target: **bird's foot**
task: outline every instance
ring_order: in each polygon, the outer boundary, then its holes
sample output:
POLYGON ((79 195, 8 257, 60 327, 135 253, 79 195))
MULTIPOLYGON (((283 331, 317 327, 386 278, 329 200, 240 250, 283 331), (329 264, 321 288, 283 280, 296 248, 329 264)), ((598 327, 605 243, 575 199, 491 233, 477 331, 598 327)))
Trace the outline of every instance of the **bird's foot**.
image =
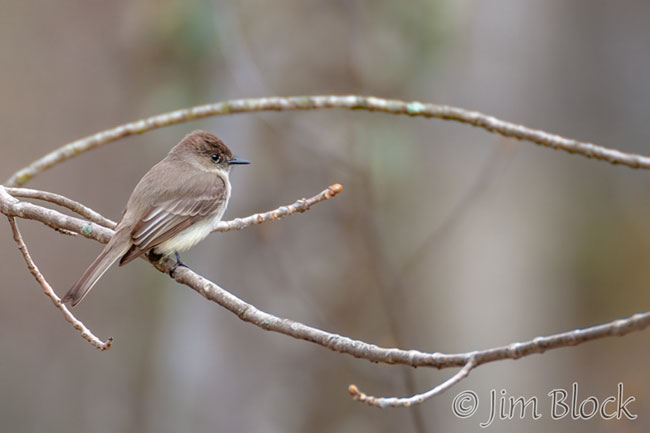
POLYGON ((169 272, 170 278, 174 278, 175 271, 176 271, 178 267, 184 267, 190 269, 187 265, 182 262, 178 253, 179 252, 175 252, 176 263, 173 265, 169 272))
POLYGON ((164 256, 155 252, 155 249, 150 249, 146 254, 149 259, 153 262, 158 262, 164 258, 164 256))

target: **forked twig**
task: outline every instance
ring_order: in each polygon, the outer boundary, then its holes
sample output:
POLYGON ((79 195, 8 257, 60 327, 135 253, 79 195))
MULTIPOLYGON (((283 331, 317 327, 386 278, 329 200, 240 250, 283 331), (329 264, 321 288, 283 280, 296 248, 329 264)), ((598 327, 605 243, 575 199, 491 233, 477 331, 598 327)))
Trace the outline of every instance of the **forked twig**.
MULTIPOLYGON (((40 221, 58 231, 63 231, 74 234, 80 234, 106 243, 113 234, 114 223, 87 207, 75 201, 60 195, 42 191, 19 188, 7 188, 0 185, 0 210, 7 215, 16 241, 30 271, 42 287, 45 293, 52 301, 56 307, 62 311, 67 321, 80 331, 82 336, 94 346, 101 350, 108 350, 113 342, 111 337, 105 343, 100 340, 60 302, 59 298, 37 267, 30 255, 15 221, 16 216, 40 221), (14 197, 36 198, 61 205, 91 219, 99 225, 88 224, 81 220, 26 202, 21 202, 14 197), (12 192, 13 196, 7 193, 12 192)), ((314 205, 333 197, 342 191, 342 185, 334 184, 318 194, 308 199, 300 199, 293 203, 268 212, 255 214, 247 217, 219 223, 214 231, 240 230, 247 227, 269 221, 276 220, 295 213, 301 213, 308 210, 314 205)))
POLYGON ((102 226, 112 229, 117 225, 114 221, 104 217, 100 214, 92 209, 78 202, 58 194, 44 191, 24 188, 5 187, 6 191, 11 195, 15 197, 26 198, 32 198, 45 201, 62 206, 102 226))
MULTIPOLYGON (((281 318, 258 309, 189 269, 181 266, 174 274, 174 280, 191 288, 209 300, 219 304, 242 319, 263 329, 279 333, 320 345, 330 350, 375 362, 434 368, 466 367, 468 371, 485 363, 508 359, 515 359, 560 348, 573 346, 605 337, 620 336, 644 329, 650 325, 650 312, 638 313, 629 317, 582 329, 578 329, 494 348, 457 354, 430 353, 414 350, 406 350, 395 348, 386 348, 322 330, 289 319, 281 318)), ((36 220, 54 228, 63 228, 103 243, 107 243, 114 232, 110 229, 27 202, 22 202, 11 196, 0 185, 0 211, 9 217, 18 217, 36 220)), ((428 392, 435 396, 466 376, 461 370, 444 389, 435 388, 428 392)), ((174 262, 171 258, 153 264, 162 272, 168 273, 174 262)), ((333 186, 314 197, 327 196, 327 191, 335 192, 339 190, 333 186)), ((411 400, 403 400, 413 404, 421 401, 417 395, 411 400)), ((261 215, 263 219, 271 220, 272 211, 261 215)))

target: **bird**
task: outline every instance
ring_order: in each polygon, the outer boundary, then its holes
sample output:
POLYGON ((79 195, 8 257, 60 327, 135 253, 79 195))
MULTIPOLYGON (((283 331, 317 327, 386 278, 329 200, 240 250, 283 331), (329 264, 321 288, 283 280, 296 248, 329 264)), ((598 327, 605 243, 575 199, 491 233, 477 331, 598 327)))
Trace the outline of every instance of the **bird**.
POLYGON ((231 193, 229 174, 234 165, 250 164, 247 160, 234 156, 226 144, 213 134, 198 129, 187 135, 169 151, 165 158, 152 167, 139 181, 132 192, 113 235, 103 250, 62 298, 61 303, 75 306, 83 299, 112 264, 119 260, 120 267, 145 254, 158 260, 175 254, 176 264, 172 269, 184 264, 180 261, 179 253, 187 250, 205 238, 221 219, 226 209, 231 193))

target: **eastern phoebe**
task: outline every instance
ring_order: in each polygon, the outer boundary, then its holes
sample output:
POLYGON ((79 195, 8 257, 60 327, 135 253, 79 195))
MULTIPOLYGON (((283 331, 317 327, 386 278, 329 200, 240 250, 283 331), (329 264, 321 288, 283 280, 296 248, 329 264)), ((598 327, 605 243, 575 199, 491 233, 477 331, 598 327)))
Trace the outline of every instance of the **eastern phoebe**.
POLYGON ((209 133, 198 130, 190 133, 171 149, 167 156, 148 171, 136 186, 131 195, 113 236, 104 249, 62 299, 62 303, 70 302, 73 307, 81 301, 110 266, 118 259, 120 267, 150 251, 158 257, 175 254, 179 265, 178 253, 187 250, 206 237, 222 217, 227 206, 231 191, 229 173, 232 166, 238 164, 250 164, 245 160, 233 156, 229 148, 217 137, 209 133))

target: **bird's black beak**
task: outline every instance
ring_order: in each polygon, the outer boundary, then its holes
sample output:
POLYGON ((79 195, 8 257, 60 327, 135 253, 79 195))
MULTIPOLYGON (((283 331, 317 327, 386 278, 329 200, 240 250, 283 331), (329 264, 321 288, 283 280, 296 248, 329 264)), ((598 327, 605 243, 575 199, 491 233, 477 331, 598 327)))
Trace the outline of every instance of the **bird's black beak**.
POLYGON ((230 165, 243 165, 250 164, 250 162, 249 161, 239 157, 235 157, 227 162, 230 165))

